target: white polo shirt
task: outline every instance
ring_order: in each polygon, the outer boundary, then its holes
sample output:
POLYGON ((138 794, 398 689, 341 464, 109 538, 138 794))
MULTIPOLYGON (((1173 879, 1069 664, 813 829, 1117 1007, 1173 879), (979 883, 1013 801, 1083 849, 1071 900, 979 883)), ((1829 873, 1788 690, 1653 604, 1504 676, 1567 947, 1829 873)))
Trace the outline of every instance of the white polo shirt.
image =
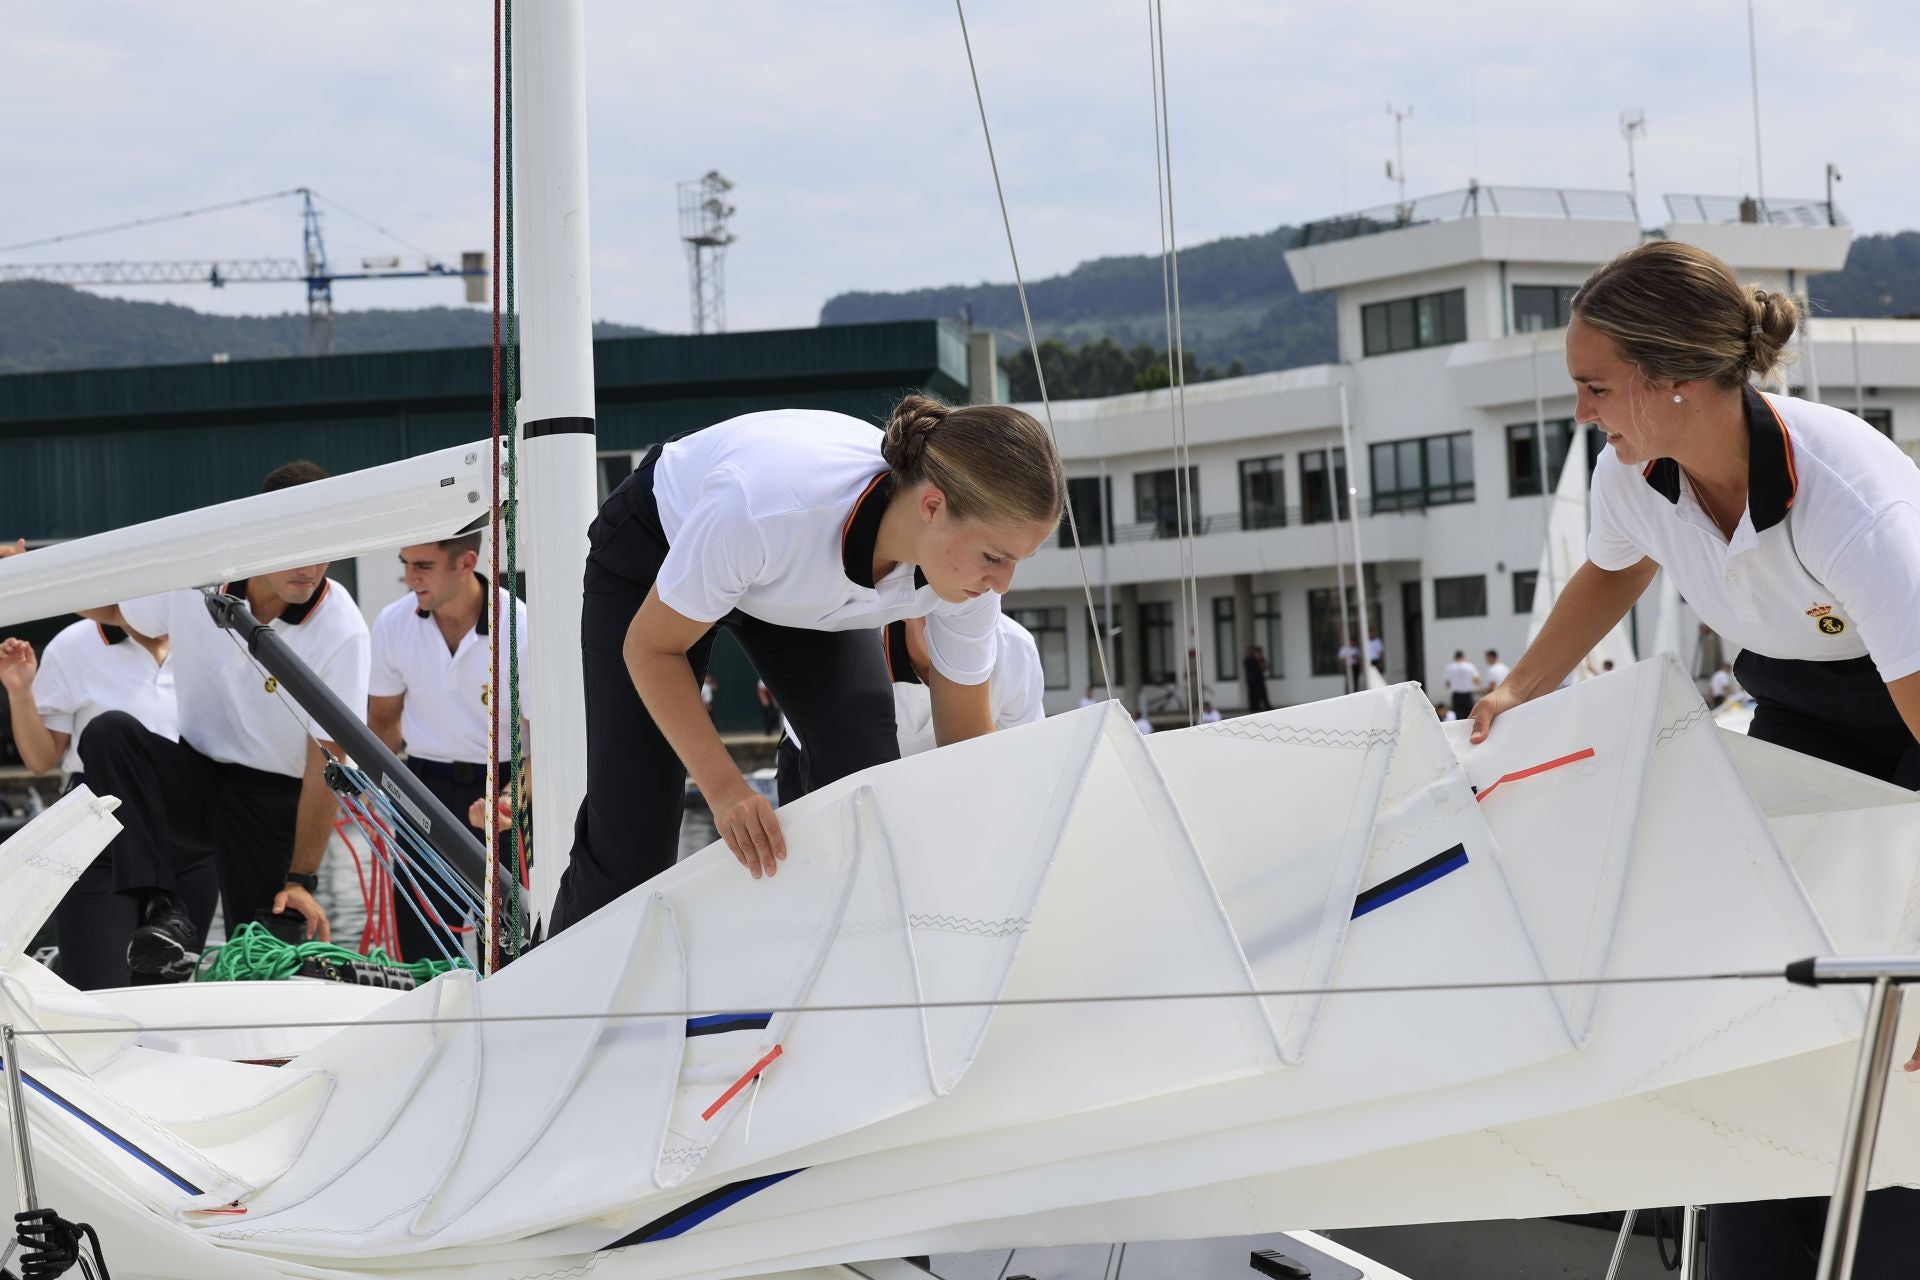
POLYGON ((84 620, 69 625, 49 641, 41 657, 33 688, 34 702, 48 731, 70 735, 62 763, 63 773, 69 776, 84 771, 78 745, 85 727, 97 716, 108 711, 125 711, 154 733, 173 741, 178 738, 173 661, 156 662, 149 652, 120 629, 84 620))
MULTIPOLYGON (((251 657, 238 636, 215 626, 199 590, 178 590, 123 603, 120 611, 129 625, 147 635, 169 635, 178 697, 180 739, 208 758, 296 778, 304 774, 308 737, 329 738, 251 657)), ((270 625, 356 716, 365 717, 369 667, 368 628, 349 592, 338 583, 327 579, 305 605, 290 606, 270 625)), ((225 585, 226 592, 245 597, 245 580, 225 585)))
MULTIPOLYGON (((485 576, 476 574, 485 590, 480 618, 450 652, 437 621, 409 593, 382 609, 371 629, 371 672, 368 689, 371 696, 404 696, 400 726, 410 756, 441 762, 485 763, 491 739, 490 689, 495 619, 516 615, 520 670, 527 673, 529 624, 522 604, 505 589, 491 588, 485 576)), ((502 628, 497 636, 501 649, 501 679, 507 680, 507 630, 502 628)), ((523 697, 521 715, 531 719, 523 697)))
POLYGON ((871 425, 846 415, 811 410, 774 410, 731 419, 668 444, 655 464, 653 492, 669 547, 655 584, 661 600, 686 617, 712 623, 734 610, 777 625, 825 631, 876 629, 898 619, 926 616, 933 663, 949 680, 968 685, 986 680, 994 664, 993 626, 1000 610, 999 596, 990 592, 956 605, 940 600, 918 569, 902 563, 878 582, 872 580, 873 548, 892 487, 890 471, 880 452, 882 434, 871 425))
POLYGON ((1486 674, 1486 683, 1489 691, 1498 686, 1508 676, 1510 669, 1507 663, 1497 661, 1490 665, 1486 674))
POLYGON ((1479 681, 1479 671, 1472 663, 1463 660, 1450 663, 1444 670, 1444 677, 1450 691, 1457 694, 1473 693, 1479 681))
MULTIPOLYGON (((989 696, 994 729, 1003 730, 1044 718, 1045 675, 1035 639, 1027 629, 1002 613, 995 628, 995 664, 989 679, 989 696)), ((893 687, 898 735, 903 758, 935 748, 937 742, 932 720, 931 689, 916 679, 896 682, 893 687)), ((900 659, 893 659, 897 671, 900 659)))
POLYGON ((1750 455, 1749 503, 1730 541, 1720 532, 1677 463, 1665 458, 1640 467, 1623 466, 1604 450, 1593 474, 1589 558, 1602 569, 1622 570, 1649 556, 1669 572, 1679 592, 1706 623, 1730 644, 1778 659, 1828 661, 1870 656, 1887 682, 1920 671, 1920 469, 1891 441, 1843 409, 1803 400, 1762 394, 1749 387, 1745 396, 1750 455))

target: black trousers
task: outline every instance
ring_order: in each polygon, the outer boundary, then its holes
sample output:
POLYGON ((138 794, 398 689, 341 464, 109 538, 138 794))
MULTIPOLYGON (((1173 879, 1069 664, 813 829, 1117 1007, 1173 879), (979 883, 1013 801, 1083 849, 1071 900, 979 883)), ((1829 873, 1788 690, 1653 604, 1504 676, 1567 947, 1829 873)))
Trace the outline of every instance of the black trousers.
POLYGON ((126 944, 149 897, 163 892, 180 898, 197 929, 196 946, 203 946, 210 925, 216 886, 228 935, 266 909, 284 885, 292 855, 301 779, 210 760, 185 742, 176 743, 152 733, 129 714, 115 711, 96 717, 82 733, 80 747, 90 788, 122 801, 115 815, 124 827, 55 911, 63 977, 84 989, 127 984, 126 944))
POLYGON ((807 783, 806 756, 792 738, 783 734, 776 747, 776 792, 779 804, 784 805, 808 793, 811 788, 807 783))
POLYGON ((1271 710, 1272 706, 1264 678, 1256 681, 1251 679, 1247 680, 1248 710, 1252 712, 1271 710))
MULTIPOLYGON (((1774 659, 1748 650, 1736 662, 1736 675, 1757 703, 1749 735, 1913 789, 1920 789, 1920 746, 1906 727, 1869 657, 1833 663, 1774 659)), ((1711 1206, 1707 1215, 1707 1280, 1809 1280, 1817 1265, 1828 1206, 1827 1196, 1711 1206)), ((1854 1277, 1858 1280, 1909 1280, 1920 1275, 1920 1190, 1887 1187, 1866 1196, 1854 1277)))
MULTIPOLYGON (((576 817, 574 841, 548 933, 556 933, 672 865, 677 857, 687 771, 646 710, 632 682, 621 651, 628 628, 652 586, 668 548, 651 490, 657 449, 609 497, 591 527, 582 606, 582 641, 588 748, 587 794, 576 817)), ((878 627, 830 633, 775 625, 735 611, 715 625, 728 628, 808 747, 807 776, 815 787, 898 756, 892 693, 878 627)), ((715 633, 712 629, 687 652, 693 682, 705 680, 715 633)))
MULTIPOLYGON (((395 940, 400 959, 411 962, 459 957, 465 946, 448 932, 453 928, 476 924, 448 895, 438 879, 418 870, 411 875, 396 873, 394 887, 395 940)), ((486 794, 484 764, 474 764, 456 776, 434 772, 430 762, 409 762, 420 782, 464 825, 472 804, 486 794)))
POLYGON ((1451 708, 1457 719, 1464 720, 1471 716, 1475 699, 1473 694, 1469 692, 1451 692, 1451 708))

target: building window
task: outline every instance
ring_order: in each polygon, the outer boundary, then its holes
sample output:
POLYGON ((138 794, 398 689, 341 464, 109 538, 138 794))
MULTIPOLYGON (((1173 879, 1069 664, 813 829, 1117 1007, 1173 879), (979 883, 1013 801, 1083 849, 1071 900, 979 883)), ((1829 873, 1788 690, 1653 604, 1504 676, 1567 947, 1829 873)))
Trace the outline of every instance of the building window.
POLYGON ((1485 574, 1434 579, 1434 615, 1438 619, 1474 617, 1484 617, 1487 613, 1487 586, 1485 574))
POLYGON ((1538 576, 1537 570, 1515 571, 1511 574, 1512 586, 1513 611, 1515 615, 1531 615, 1538 576))
POLYGON ((1333 518, 1334 504, 1337 496, 1340 518, 1350 517, 1350 499, 1344 448, 1305 451, 1299 455, 1301 503, 1301 521, 1306 524, 1326 522, 1333 518), (1332 475, 1327 474, 1331 455, 1332 475))
POLYGON ((1185 493, 1179 493, 1178 468, 1135 474, 1136 520, 1142 523, 1154 523, 1158 537, 1176 537, 1180 535, 1179 513, 1183 504, 1192 528, 1199 532, 1198 467, 1188 467, 1185 493))
MULTIPOLYGON (((1341 593, 1337 587, 1308 589, 1311 673, 1316 676, 1336 676, 1344 674, 1338 657, 1343 635, 1348 643, 1358 650, 1360 631, 1357 602, 1351 589, 1346 592, 1347 615, 1343 631, 1339 608, 1341 593)), ((1369 621, 1376 634, 1381 617, 1376 584, 1369 583, 1368 606, 1369 621)), ((1278 675, 1278 663, 1273 661, 1270 651, 1270 661, 1278 675)))
POLYGON ((1892 412, 1890 408, 1869 408, 1863 410, 1861 415, 1867 423, 1889 439, 1893 439, 1892 412))
POLYGON ((1213 598, 1213 615, 1216 671, 1221 678, 1232 677, 1239 669, 1239 654, 1237 645, 1235 603, 1233 596, 1213 598))
POLYGON ((1276 455, 1271 457, 1241 460, 1239 465, 1242 529, 1254 529, 1283 526, 1286 522, 1284 471, 1284 455, 1276 455))
POLYGON ((1269 679, 1278 679, 1284 676, 1281 645, 1279 592, 1263 592, 1253 594, 1252 635, 1253 643, 1261 647, 1267 660, 1269 679))
MULTIPOLYGON (((1068 479, 1068 495, 1083 545, 1096 545, 1103 541, 1110 543, 1114 541, 1111 511, 1111 477, 1094 476, 1068 479)), ((1069 547, 1074 546, 1073 529, 1063 517, 1059 527, 1058 546, 1069 547)))
POLYGON ((1522 333, 1537 329, 1544 330, 1566 327, 1570 320, 1570 306, 1579 286, 1567 285, 1516 285, 1512 289, 1513 330, 1522 333))
POLYGON ((1139 605, 1142 652, 1142 682, 1152 684, 1169 684, 1175 680, 1173 664, 1174 630, 1171 604, 1167 602, 1147 602, 1139 605))
POLYGON ((1373 511, 1380 512, 1422 509, 1429 506, 1474 501, 1474 482, 1471 432, 1380 443, 1370 446, 1373 511))
POLYGON ((1117 693, 1123 681, 1123 631, 1109 627, 1104 607, 1096 605, 1093 610, 1088 635, 1087 658, 1087 684, 1097 688, 1102 685, 1099 643, 1102 631, 1111 632, 1107 636, 1107 659, 1110 664, 1109 674, 1117 693))
POLYGON ((1372 356, 1462 342, 1467 339, 1465 290, 1455 290, 1367 305, 1361 308, 1364 355, 1372 356))
POLYGON ((1049 690, 1070 688, 1070 678, 1065 608, 1015 608, 1006 611, 1009 618, 1025 628, 1033 635, 1041 658, 1044 676, 1044 687, 1049 690))
MULTIPOLYGON (((1510 497, 1539 496, 1543 491, 1543 475, 1540 463, 1540 433, 1538 423, 1510 424, 1506 429, 1507 459, 1510 497)), ((1547 487, 1558 480, 1573 434, 1573 423, 1570 417, 1546 420, 1546 466, 1544 476, 1552 478, 1547 487)))

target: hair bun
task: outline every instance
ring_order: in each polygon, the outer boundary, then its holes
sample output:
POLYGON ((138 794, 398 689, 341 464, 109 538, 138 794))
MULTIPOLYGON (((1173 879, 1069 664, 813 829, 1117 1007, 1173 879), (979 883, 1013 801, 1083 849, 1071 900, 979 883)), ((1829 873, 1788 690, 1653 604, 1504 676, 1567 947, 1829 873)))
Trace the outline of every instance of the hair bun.
POLYGON ((1749 334, 1752 356, 1749 364, 1752 374, 1764 377, 1780 363, 1781 355, 1793 337, 1799 321, 1798 307, 1790 296, 1750 285, 1747 290, 1748 315, 1750 322, 1749 334))
POLYGON ((950 412, 947 406, 927 396, 915 394, 906 396, 896 407, 885 430, 882 446, 883 458, 894 471, 904 476, 916 476, 919 472, 929 439, 950 412))

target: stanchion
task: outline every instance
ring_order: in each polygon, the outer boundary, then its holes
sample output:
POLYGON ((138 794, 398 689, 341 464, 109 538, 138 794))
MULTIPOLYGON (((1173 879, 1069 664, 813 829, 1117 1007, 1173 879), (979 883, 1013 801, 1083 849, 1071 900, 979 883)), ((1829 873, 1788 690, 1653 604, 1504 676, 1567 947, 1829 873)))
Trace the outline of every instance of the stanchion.
MULTIPOLYGON (((23 1069, 19 1060, 14 1025, 8 1023, 0 1026, 0 1067, 5 1073, 10 1132, 20 1213, 29 1213, 39 1208, 28 1132, 23 1086, 23 1069)), ((6 1238, 4 1250, 0 1250, 0 1267, 5 1267, 18 1245, 18 1239, 10 1232, 6 1238)))
POLYGON ((1605 1280, 1617 1280, 1627 1245, 1631 1239, 1637 1216, 1637 1210, 1627 1210, 1625 1215, 1606 1274, 1605 1280))
POLYGON ((1891 1069, 1900 1012, 1899 994, 1903 985, 1920 979, 1920 956, 1812 958, 1788 966, 1786 977, 1798 985, 1871 984, 1872 988, 1838 1165, 1835 1188, 1830 1202, 1816 1275, 1819 1280, 1845 1280, 1852 1272, 1888 1076, 1891 1069))

